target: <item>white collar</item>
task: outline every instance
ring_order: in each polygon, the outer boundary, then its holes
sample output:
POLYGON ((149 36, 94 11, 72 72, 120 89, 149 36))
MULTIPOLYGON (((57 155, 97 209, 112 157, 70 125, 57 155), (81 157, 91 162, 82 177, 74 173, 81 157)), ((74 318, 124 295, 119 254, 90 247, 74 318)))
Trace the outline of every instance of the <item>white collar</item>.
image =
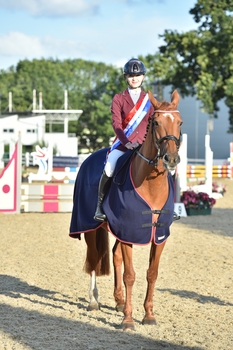
POLYGON ((128 90, 130 94, 135 95, 140 95, 141 92, 141 88, 140 87, 136 89, 130 89, 128 86, 128 90))

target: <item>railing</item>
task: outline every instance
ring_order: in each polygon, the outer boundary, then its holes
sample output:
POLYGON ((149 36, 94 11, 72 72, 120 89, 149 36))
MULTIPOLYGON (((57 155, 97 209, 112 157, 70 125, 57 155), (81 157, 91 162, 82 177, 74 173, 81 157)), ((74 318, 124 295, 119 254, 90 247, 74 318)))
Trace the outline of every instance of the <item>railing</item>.
MULTIPOLYGON (((53 167, 61 168, 66 167, 79 167, 88 155, 89 154, 79 154, 79 155, 75 157, 63 156, 53 156, 53 167)), ((22 156, 22 166, 29 167, 35 166, 35 164, 34 157, 29 153, 23 153, 22 156)), ((4 153, 1 160, 3 161, 5 167, 9 161, 10 160, 9 153, 4 153)))

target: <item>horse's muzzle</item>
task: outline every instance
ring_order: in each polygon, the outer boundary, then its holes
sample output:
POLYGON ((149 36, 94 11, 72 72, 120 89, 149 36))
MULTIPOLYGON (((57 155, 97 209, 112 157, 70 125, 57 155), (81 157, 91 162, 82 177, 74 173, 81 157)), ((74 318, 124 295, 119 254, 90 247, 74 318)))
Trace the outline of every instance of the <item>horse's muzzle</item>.
POLYGON ((176 169, 176 167, 180 162, 180 158, 179 154, 172 155, 170 154, 166 154, 163 156, 163 160, 164 166, 168 169, 166 170, 172 171, 176 169))

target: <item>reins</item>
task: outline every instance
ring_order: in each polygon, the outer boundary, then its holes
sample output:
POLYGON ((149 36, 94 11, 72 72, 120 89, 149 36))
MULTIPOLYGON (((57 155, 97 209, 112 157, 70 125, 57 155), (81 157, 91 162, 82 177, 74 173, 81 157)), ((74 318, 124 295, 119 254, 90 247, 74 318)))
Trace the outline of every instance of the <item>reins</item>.
MULTIPOLYGON (((173 135, 168 135, 161 138, 157 140, 154 131, 155 125, 155 121, 153 117, 152 118, 152 131, 154 143, 156 147, 158 152, 154 159, 149 159, 137 150, 136 149, 136 154, 139 156, 149 164, 149 165, 156 166, 158 165, 158 162, 160 158, 162 159, 165 155, 160 154, 160 146, 163 141, 166 141, 166 143, 171 140, 175 142, 178 150, 180 146, 180 136, 179 139, 177 138, 173 135)), ((175 112, 179 113, 179 111, 177 110, 165 111, 167 110, 156 110, 154 113, 154 114, 158 112, 168 113, 175 112)))
MULTIPOLYGON (((114 176, 113 178, 113 182, 118 186, 123 185, 126 179, 127 173, 127 171, 125 171, 125 176, 122 183, 117 182, 117 175, 122 171, 125 166, 129 167, 132 158, 135 153, 148 163, 149 165, 153 166, 157 166, 158 164, 159 159, 165 157, 166 154, 161 154, 160 147, 161 143, 165 141, 166 141, 167 144, 169 141, 174 141, 176 145, 177 149, 179 149, 180 145, 180 136, 178 140, 174 135, 167 135, 157 140, 155 134, 154 130, 155 126, 155 121, 153 117, 154 115, 152 117, 152 129, 151 131, 153 135, 153 140, 155 145, 157 149, 157 154, 154 159, 149 159, 142 154, 139 150, 142 146, 140 145, 130 153, 129 157, 126 158, 126 159, 114 176)), ((165 111, 167 110, 155 110, 154 114, 158 112, 169 113, 173 112, 179 113, 179 111, 177 110, 165 111)))

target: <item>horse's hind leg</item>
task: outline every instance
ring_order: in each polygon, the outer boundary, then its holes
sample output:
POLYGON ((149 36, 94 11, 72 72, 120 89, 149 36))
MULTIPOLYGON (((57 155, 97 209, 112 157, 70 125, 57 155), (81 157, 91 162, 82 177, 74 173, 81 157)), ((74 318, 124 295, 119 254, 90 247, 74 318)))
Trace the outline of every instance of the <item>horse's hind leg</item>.
POLYGON ((121 244, 117 239, 112 250, 113 254, 114 277, 114 291, 113 295, 116 302, 116 310, 119 311, 123 312, 124 305, 125 303, 122 285, 122 264, 123 260, 121 248, 121 244))
POLYGON ((98 296, 98 291, 96 283, 96 275, 95 271, 92 271, 90 278, 90 285, 89 294, 90 300, 89 304, 87 308, 88 311, 99 310, 100 306, 99 307, 98 296))
POLYGON ((161 255, 162 252, 165 245, 165 241, 164 243, 160 245, 156 245, 152 242, 151 246, 149 263, 149 267, 147 271, 147 291, 145 301, 144 300, 145 315, 142 321, 142 324, 151 325, 155 325, 156 323, 155 317, 153 311, 153 296, 155 284, 156 280, 157 280, 159 263, 161 255))
POLYGON ((85 266, 85 272, 89 274, 90 274, 90 283, 89 294, 90 300, 89 304, 87 308, 88 311, 97 310, 99 309, 98 296, 98 291, 96 283, 96 275, 95 270, 98 263, 98 253, 96 247, 96 231, 90 231, 90 232, 84 234, 87 247, 86 259, 85 266))

